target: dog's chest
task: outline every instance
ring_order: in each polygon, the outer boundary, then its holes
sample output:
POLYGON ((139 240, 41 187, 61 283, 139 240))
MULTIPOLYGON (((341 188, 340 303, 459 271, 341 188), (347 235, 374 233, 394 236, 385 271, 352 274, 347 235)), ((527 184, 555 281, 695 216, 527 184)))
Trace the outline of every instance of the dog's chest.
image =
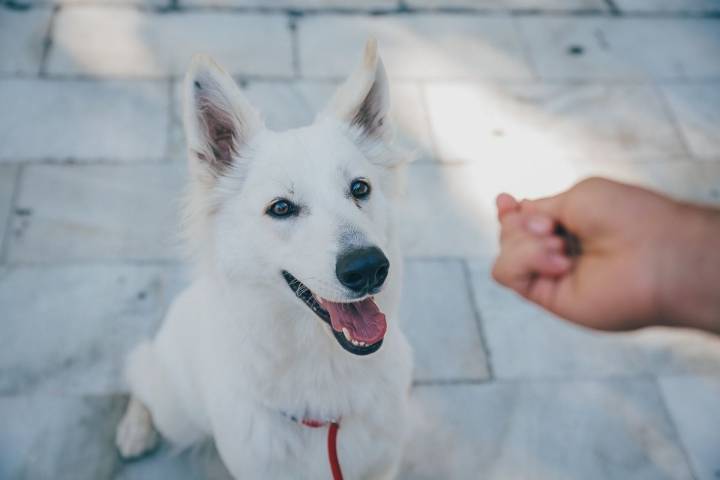
MULTIPOLYGON (((257 405, 242 405, 235 425, 228 423, 219 426, 215 432, 216 443, 227 465, 236 478, 308 479, 331 478, 328 448, 329 426, 311 428, 293 420, 279 412, 263 408, 257 405)), ((369 415, 350 415, 338 419, 340 427, 337 433, 337 454, 344 478, 352 479, 378 478, 394 466, 400 457, 405 427, 404 409, 396 401, 369 415)))

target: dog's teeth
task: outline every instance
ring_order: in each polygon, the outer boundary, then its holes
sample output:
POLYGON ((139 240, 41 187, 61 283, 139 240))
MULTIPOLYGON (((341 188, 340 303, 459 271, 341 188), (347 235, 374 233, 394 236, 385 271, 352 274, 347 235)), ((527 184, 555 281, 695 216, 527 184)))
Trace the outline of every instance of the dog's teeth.
POLYGON ((347 340, 352 342, 353 341, 351 337, 347 328, 343 328, 342 331, 344 335, 347 340))

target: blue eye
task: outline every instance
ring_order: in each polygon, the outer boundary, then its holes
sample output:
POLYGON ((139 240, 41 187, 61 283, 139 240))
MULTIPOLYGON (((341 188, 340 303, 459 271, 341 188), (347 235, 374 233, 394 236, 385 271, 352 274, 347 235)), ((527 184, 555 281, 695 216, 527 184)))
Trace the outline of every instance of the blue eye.
POLYGON ((284 218, 288 217, 297 213, 298 209, 293 203, 288 200, 284 199, 277 199, 267 208, 266 213, 272 217, 277 218, 284 218))
POLYGON ((352 182, 350 187, 350 191, 353 197, 357 199, 361 199, 365 198, 370 194, 371 188, 369 184, 366 180, 362 179, 357 179, 352 182))

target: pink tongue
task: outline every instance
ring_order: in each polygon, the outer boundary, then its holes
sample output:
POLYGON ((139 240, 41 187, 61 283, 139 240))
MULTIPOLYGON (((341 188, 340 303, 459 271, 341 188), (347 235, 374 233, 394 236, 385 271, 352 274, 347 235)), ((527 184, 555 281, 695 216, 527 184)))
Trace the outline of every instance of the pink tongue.
POLYGON ((372 299, 368 298, 362 301, 351 303, 336 303, 322 300, 323 307, 327 309, 330 315, 332 327, 336 332, 342 332, 343 328, 346 328, 353 340, 360 341, 369 344, 373 344, 379 341, 384 337, 387 327, 385 315, 379 309, 372 299))

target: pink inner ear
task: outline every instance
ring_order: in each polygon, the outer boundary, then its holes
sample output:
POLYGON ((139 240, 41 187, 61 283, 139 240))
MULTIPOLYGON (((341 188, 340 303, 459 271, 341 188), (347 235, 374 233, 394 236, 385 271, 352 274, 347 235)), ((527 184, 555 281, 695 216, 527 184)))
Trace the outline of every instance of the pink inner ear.
POLYGON ((232 156, 234 152, 234 136, 232 130, 223 125, 217 125, 210 136, 211 146, 217 161, 224 165, 229 166, 232 162, 232 156))
POLYGON ((200 158, 210 162, 214 168, 219 169, 226 168, 232 164, 232 157, 236 152, 237 138, 236 126, 231 115, 221 103, 227 100, 216 89, 208 88, 195 81, 195 99, 200 120, 200 124, 212 155, 213 159, 208 159, 202 154, 200 158))

